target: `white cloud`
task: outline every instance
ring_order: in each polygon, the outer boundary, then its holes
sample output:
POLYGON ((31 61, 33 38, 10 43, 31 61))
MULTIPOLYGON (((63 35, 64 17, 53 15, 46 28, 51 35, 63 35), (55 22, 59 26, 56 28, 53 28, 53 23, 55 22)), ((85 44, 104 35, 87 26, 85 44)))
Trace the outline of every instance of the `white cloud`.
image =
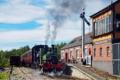
POLYGON ((91 0, 86 0, 86 8, 85 8, 87 13, 89 16, 97 12, 102 9, 110 3, 105 4, 107 3, 103 2, 103 0, 93 0, 89 1, 91 0))
MULTIPOLYGON (((44 26, 37 29, 31 30, 17 31, 8 31, 0 32, 0 44, 5 43, 10 43, 25 42, 31 42, 38 41, 42 42, 46 39, 44 39, 46 34, 45 31, 46 33, 45 28, 46 28, 45 25, 44 26)), ((66 41, 70 40, 75 37, 81 34, 79 33, 81 32, 80 29, 80 21, 75 22, 69 21, 68 20, 64 26, 59 29, 57 37, 56 42, 61 41, 66 41), (76 25, 73 24, 75 23, 76 25)), ((44 20, 43 22, 45 22, 44 20)))
POLYGON ((81 21, 80 20, 76 21, 67 20, 63 26, 58 29, 57 38, 56 39, 57 43, 59 41, 67 41, 67 42, 80 35, 81 35, 81 21))
MULTIPOLYGON (((45 37, 46 33, 45 29, 48 21, 47 22, 47 18, 45 18, 47 13, 46 14, 46 9, 28 4, 30 3, 29 1, 31 0, 9 0, 7 1, 11 1, 4 5, 0 5, 0 22, 5 23, 22 23, 30 21, 36 21, 36 22, 44 25, 36 29, 31 30, 17 31, 4 31, 0 32, 0 44, 4 45, 4 43, 13 43, 14 44, 18 42, 33 42, 28 44, 30 44, 30 45, 36 42, 37 41, 43 42, 45 37), (42 19, 43 18, 45 19, 42 19)), ((80 35, 81 35, 81 29, 82 25, 80 19, 79 19, 75 21, 69 20, 68 20, 60 27, 58 31, 57 36, 56 42, 62 41, 66 41, 67 42, 80 35)), ((87 17, 101 9, 105 6, 106 6, 105 3, 100 0, 87 0, 86 5, 87 17)), ((50 8, 52 6, 51 3, 52 0, 43 0, 46 1, 48 5, 45 6, 48 8, 50 8)), ((10 46, 6 48, 6 47, 3 49, 9 49, 16 48, 14 47, 18 45, 13 46, 12 44, 10 46)), ((89 28, 88 26, 87 26, 86 25, 87 33, 89 28)), ((19 45, 22 43, 17 44, 19 45)))
POLYGON ((28 4, 26 0, 9 0, 7 4, 1 5, 0 6, 0 22, 3 23, 22 23, 35 20, 40 18, 44 18, 46 15, 46 10, 42 8, 35 6, 34 6, 30 4, 28 4))
POLYGON ((38 30, 32 30, 18 31, 10 31, 4 32, 0 32, 0 42, 5 42, 3 41, 7 42, 5 41, 10 42, 16 42, 23 41, 27 41, 31 40, 29 41, 34 40, 32 41, 37 40, 43 40, 43 36, 45 35, 44 30, 36 29, 38 30))
MULTIPOLYGON (((2 5, 0 5, 0 22, 5 23, 22 23, 34 20, 41 18, 43 18, 47 16, 47 12, 45 8, 47 7, 48 8, 50 8, 52 5, 53 7, 52 0, 44 0, 44 3, 45 1, 47 5, 46 6, 44 9, 42 6, 42 8, 34 5, 29 4, 31 3, 31 0, 8 0, 8 2, 6 4, 2 5)), ((86 0, 86 10, 88 15, 90 15, 94 13, 95 12, 96 12, 101 9, 105 6, 104 2, 101 1, 103 0, 90 0, 92 1, 86 0), (97 5, 94 5, 95 4, 97 5)))
POLYGON ((23 4, 28 4, 32 1, 30 0, 8 0, 8 3, 12 5, 16 5, 23 4))

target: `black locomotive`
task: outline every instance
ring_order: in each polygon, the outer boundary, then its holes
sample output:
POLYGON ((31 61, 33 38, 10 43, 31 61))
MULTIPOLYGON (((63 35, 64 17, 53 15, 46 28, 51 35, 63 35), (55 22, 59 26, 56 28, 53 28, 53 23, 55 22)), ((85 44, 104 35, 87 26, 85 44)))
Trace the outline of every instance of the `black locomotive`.
POLYGON ((57 47, 56 49, 54 45, 53 45, 50 47, 47 46, 49 45, 37 45, 33 47, 32 50, 28 51, 24 54, 21 56, 21 64, 24 66, 29 66, 33 68, 40 68, 43 72, 47 73, 52 72, 59 72, 63 70, 64 64, 61 62, 60 61, 58 58, 57 53, 57 47), (43 57, 44 56, 47 58, 43 59, 43 57))

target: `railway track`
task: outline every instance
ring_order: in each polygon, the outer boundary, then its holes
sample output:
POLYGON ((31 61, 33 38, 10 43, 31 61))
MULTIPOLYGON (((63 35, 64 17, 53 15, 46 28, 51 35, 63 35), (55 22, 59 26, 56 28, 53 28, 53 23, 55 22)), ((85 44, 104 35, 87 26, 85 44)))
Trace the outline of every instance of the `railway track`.
POLYGON ((19 68, 21 67, 17 68, 20 70, 23 75, 25 79, 26 80, 34 80, 32 78, 32 74, 29 74, 31 73, 27 71, 23 68, 19 68))
POLYGON ((44 75, 40 75, 40 72, 37 68, 35 71, 35 69, 20 67, 14 67, 13 72, 11 75, 11 76, 10 80, 56 80, 55 77, 49 77, 44 75))
POLYGON ((9 80, 19 80, 17 79, 22 80, 93 80, 95 79, 91 79, 87 76, 86 78, 86 75, 81 73, 79 70, 76 71, 72 69, 73 73, 71 74, 76 74, 81 77, 73 76, 68 76, 70 75, 66 76, 68 75, 56 76, 51 76, 44 74, 45 75, 41 75, 39 70, 38 69, 34 69, 21 67, 14 67, 13 72, 11 76, 11 79, 9 80), (80 72, 77 72, 78 71, 80 72))
POLYGON ((32 75, 29 70, 27 70, 22 67, 14 67, 11 74, 10 75, 9 80, 19 80, 17 79, 22 80, 33 80, 32 77, 32 75))

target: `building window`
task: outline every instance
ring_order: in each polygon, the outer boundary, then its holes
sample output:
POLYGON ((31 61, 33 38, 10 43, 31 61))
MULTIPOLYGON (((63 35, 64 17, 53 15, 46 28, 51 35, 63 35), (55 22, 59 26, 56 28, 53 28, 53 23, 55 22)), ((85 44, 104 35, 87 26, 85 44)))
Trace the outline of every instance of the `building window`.
POLYGON ((105 33, 105 17, 103 20, 103 33, 105 33))
POLYGON ((111 55, 110 54, 110 47, 107 47, 107 56, 111 55))
POLYGON ((94 48, 94 58, 96 55, 96 48, 94 48))
POLYGON ((98 23, 97 26, 97 35, 99 35, 101 30, 101 20, 100 20, 96 23, 98 23))
POLYGON ((108 16, 107 16, 103 18, 100 20, 95 21, 94 24, 94 29, 95 31, 94 30, 95 34, 94 32, 95 36, 99 35, 110 32, 112 29, 112 16, 110 15, 108 16))
POLYGON ((105 17, 105 26, 104 24, 105 28, 105 33, 107 33, 107 17, 105 17))
POLYGON ((106 24, 107 32, 110 32, 112 29, 112 16, 110 15, 106 17, 106 24))
POLYGON ((79 55, 78 57, 79 53, 79 50, 76 50, 76 58, 79 58, 79 55))
POLYGON ((95 37, 97 33, 97 22, 95 22, 95 30, 94 28, 95 32, 95 37))
POLYGON ((89 55, 91 55, 91 49, 89 47, 89 55))
POLYGON ((70 58, 72 58, 72 51, 70 51, 70 58))
MULTIPOLYGON (((95 37, 95 28, 92 28, 93 34, 95 37)), ((93 22, 93 26, 95 27, 96 23, 97 22, 93 22)))
POLYGON ((113 16, 109 15, 109 31, 112 31, 112 17, 113 16))
POLYGON ((102 48, 100 48, 100 56, 102 56, 102 48))
POLYGON ((102 18, 101 23, 101 29, 100 33, 103 34, 104 32, 104 20, 102 18))

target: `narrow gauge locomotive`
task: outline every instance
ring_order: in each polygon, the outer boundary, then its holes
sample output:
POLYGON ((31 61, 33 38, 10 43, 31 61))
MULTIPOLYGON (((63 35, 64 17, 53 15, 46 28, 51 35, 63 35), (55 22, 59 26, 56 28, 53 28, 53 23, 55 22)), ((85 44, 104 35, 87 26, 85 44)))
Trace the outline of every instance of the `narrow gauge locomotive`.
POLYGON ((46 73, 53 72, 61 72, 63 69, 63 65, 64 67, 63 63, 60 62, 58 58, 56 52, 57 54, 57 48, 53 47, 55 46, 53 44, 52 47, 48 47, 47 45, 37 45, 33 47, 32 50, 31 50, 27 52, 21 56, 21 61, 23 65, 25 65, 37 68, 38 67, 40 67, 42 71, 46 73), (47 59, 43 59, 43 56, 47 57, 45 58, 47 59))

